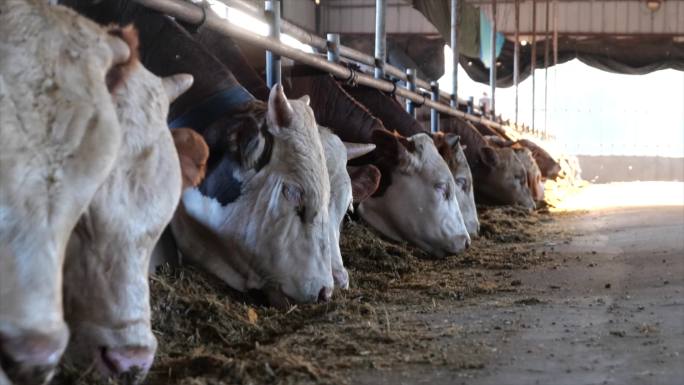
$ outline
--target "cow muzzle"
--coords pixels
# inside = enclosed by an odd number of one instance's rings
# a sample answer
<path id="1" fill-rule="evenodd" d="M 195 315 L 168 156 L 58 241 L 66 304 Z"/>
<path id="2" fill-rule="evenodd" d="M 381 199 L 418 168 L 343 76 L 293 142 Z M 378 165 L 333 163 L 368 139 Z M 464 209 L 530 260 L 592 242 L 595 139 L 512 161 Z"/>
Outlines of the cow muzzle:
<path id="1" fill-rule="evenodd" d="M 116 379 L 117 383 L 131 385 L 141 383 L 147 374 L 153 363 L 155 354 L 155 349 L 147 347 L 137 346 L 127 346 L 119 348 L 101 348 L 97 363 L 98 370 L 104 377 Z"/>
<path id="2" fill-rule="evenodd" d="M 55 332 L 47 334 L 39 332 L 27 332 L 13 336 L 0 334 L 0 367 L 9 380 L 16 384 L 45 384 L 51 379 L 68 342 L 68 330 L 64 327 Z"/>

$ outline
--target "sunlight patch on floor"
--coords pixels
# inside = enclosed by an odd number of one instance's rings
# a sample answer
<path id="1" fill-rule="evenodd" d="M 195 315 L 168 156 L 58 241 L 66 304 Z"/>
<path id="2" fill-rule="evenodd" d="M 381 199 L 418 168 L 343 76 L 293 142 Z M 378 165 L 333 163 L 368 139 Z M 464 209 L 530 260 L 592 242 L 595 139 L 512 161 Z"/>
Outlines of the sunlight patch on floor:
<path id="1" fill-rule="evenodd" d="M 590 184 L 581 189 L 577 193 L 567 197 L 556 205 L 555 211 L 565 211 L 592 210 L 627 207 L 679 206 L 684 206 L 684 182 L 616 182 L 605 184 Z"/>

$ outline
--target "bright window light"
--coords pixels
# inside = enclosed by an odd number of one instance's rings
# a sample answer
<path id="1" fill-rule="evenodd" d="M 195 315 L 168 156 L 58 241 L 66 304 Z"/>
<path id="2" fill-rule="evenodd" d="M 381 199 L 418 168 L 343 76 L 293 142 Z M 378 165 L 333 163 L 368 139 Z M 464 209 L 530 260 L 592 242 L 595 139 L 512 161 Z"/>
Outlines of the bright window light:
<path id="1" fill-rule="evenodd" d="M 219 16 L 229 21 L 233 24 L 239 27 L 253 32 L 261 36 L 268 36 L 268 25 L 256 18 L 238 9 L 227 6 L 221 2 L 216 0 L 210 0 L 209 3 L 213 11 Z M 310 53 L 314 52 L 311 46 L 302 43 L 290 35 L 285 34 L 281 34 L 281 42 L 284 44 L 302 51 Z"/>

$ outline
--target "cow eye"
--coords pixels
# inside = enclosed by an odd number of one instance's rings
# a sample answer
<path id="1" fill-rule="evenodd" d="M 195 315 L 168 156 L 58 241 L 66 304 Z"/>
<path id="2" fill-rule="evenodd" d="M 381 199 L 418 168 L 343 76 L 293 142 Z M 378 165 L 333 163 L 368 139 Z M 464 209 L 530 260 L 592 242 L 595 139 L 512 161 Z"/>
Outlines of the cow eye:
<path id="1" fill-rule="evenodd" d="M 455 184 L 464 191 L 467 191 L 468 186 L 468 182 L 466 178 L 462 177 L 459 177 L 455 179 Z"/>
<path id="2" fill-rule="evenodd" d="M 448 200 L 450 196 L 449 186 L 447 183 L 443 182 L 439 182 L 434 185 L 435 190 L 440 194 L 442 195 L 445 200 Z"/>

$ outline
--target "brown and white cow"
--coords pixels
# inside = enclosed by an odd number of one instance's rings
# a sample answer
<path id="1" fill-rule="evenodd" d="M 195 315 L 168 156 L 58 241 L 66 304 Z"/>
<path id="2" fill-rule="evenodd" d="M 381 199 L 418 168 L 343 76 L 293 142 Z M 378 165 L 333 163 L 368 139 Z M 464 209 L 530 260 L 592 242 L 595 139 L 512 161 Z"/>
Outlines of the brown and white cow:
<path id="1" fill-rule="evenodd" d="M 120 21 L 127 14 L 140 31 L 143 64 L 158 76 L 167 76 L 182 71 L 194 75 L 195 84 L 171 106 L 172 126 L 189 127 L 202 135 L 210 149 L 206 178 L 197 188 L 186 190 L 183 195 L 184 210 L 173 221 L 172 228 L 179 248 L 185 256 L 203 266 L 239 290 L 261 289 L 269 293 L 274 302 L 282 303 L 284 299 L 296 302 L 313 302 L 330 298 L 333 284 L 329 252 L 330 246 L 324 230 L 328 224 L 329 184 L 325 160 L 316 123 L 306 98 L 288 101 L 280 87 L 272 88 L 267 104 L 257 100 L 242 87 L 230 72 L 173 20 L 150 11 L 140 10 L 138 4 L 122 1 L 113 1 L 95 5 L 81 2 L 82 10 L 102 22 Z M 214 249 L 205 249 L 205 232 L 211 232 L 216 245 Z"/>
<path id="2" fill-rule="evenodd" d="M 126 28 L 121 33 L 133 52 L 130 62 L 121 69 L 123 76 L 112 92 L 121 129 L 122 144 L 117 154 L 115 164 L 106 180 L 97 191 L 86 211 L 80 218 L 69 241 L 64 269 L 64 315 L 72 333 L 65 358 L 77 367 L 95 367 L 104 377 L 125 378 L 130 382 L 142 380 L 152 364 L 157 342 L 151 330 L 148 278 L 147 273 L 151 252 L 163 230 L 170 221 L 179 201 L 184 177 L 191 184 L 201 177 L 203 164 L 207 155 L 191 132 L 178 131 L 174 140 L 166 122 L 169 104 L 192 85 L 192 76 L 180 75 L 160 79 L 144 68 L 137 59 L 137 34 L 132 28 Z M 181 164 L 185 167 L 181 176 Z"/>
<path id="3" fill-rule="evenodd" d="M 477 237 L 479 230 L 479 222 L 474 197 L 472 175 L 468 164 L 463 153 L 458 136 L 450 133 L 437 133 L 431 135 L 440 154 L 447 164 L 456 184 L 455 194 L 464 223 L 468 232 L 471 237 Z M 346 87 L 349 94 L 369 109 L 372 114 L 382 121 L 385 126 L 390 128 L 405 136 L 410 136 L 420 133 L 426 133 L 423 127 L 411 116 L 405 110 L 395 99 L 378 90 L 362 86 Z"/>
<path id="4" fill-rule="evenodd" d="M 550 154 L 541 147 L 530 140 L 522 139 L 517 141 L 518 144 L 530 150 L 533 157 L 540 170 L 543 179 L 549 179 L 556 180 L 561 172 L 561 166 Z"/>
<path id="5" fill-rule="evenodd" d="M 43 0 L 5 0 L 0 3 L 0 370 L 0 379 L 22 384 L 41 384 L 49 379 L 67 343 L 68 335 L 62 308 L 62 268 L 69 235 L 114 163 L 121 140 L 119 122 L 105 81 L 112 67 L 129 59 L 128 46 L 95 24 L 62 7 L 50 6 Z"/>
<path id="6" fill-rule="evenodd" d="M 514 149 L 493 147 L 489 145 L 484 137 L 468 122 L 455 116 L 440 121 L 442 131 L 458 134 L 461 142 L 466 146 L 464 151 L 472 172 L 475 190 L 475 197 L 478 202 L 487 204 L 510 205 L 519 205 L 531 210 L 536 207 L 527 183 L 527 174 L 523 165 L 515 154 Z"/>
<path id="7" fill-rule="evenodd" d="M 309 73 L 304 77 L 293 79 L 293 91 L 297 94 L 311 94 L 313 108 L 319 123 L 328 126 L 345 141 L 369 142 L 376 145 L 376 150 L 365 160 L 378 168 L 381 174 L 380 186 L 372 196 L 359 204 L 359 213 L 362 218 L 389 238 L 410 242 L 438 257 L 461 252 L 469 246 L 470 241 L 454 193 L 457 187 L 446 164 L 439 154 L 431 138 L 425 134 L 418 134 L 408 138 L 385 130 L 383 123 L 355 100 L 330 76 Z"/>
<path id="8" fill-rule="evenodd" d="M 510 148 L 514 150 L 516 156 L 525 169 L 526 173 L 528 187 L 535 202 L 541 202 L 544 198 L 544 184 L 540 170 L 531 151 L 517 142 L 507 140 L 498 136 L 491 135 L 484 137 L 491 146 L 501 148 Z"/>
<path id="9" fill-rule="evenodd" d="M 347 161 L 365 155 L 376 147 L 371 144 L 364 144 L 343 142 L 327 128 L 319 126 L 319 132 L 324 150 L 329 177 L 331 196 L 329 204 L 330 218 L 328 232 L 331 244 L 330 248 L 332 264 L 333 279 L 336 287 L 346 289 L 349 285 L 349 276 L 343 264 L 339 243 L 341 223 L 347 210 L 350 206 L 350 198 L 355 203 L 359 203 L 366 199 L 377 189 L 380 177 L 378 169 L 370 165 L 352 169 L 350 173 L 344 170 Z M 261 99 L 268 89 L 263 81 L 254 70 L 250 67 L 240 49 L 232 40 L 209 29 L 203 28 L 193 35 L 197 41 L 201 43 L 234 74 L 238 81 L 257 97 Z M 312 105 L 317 105 L 315 100 Z"/>

